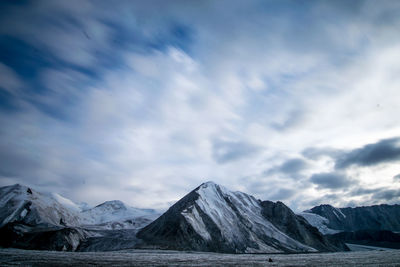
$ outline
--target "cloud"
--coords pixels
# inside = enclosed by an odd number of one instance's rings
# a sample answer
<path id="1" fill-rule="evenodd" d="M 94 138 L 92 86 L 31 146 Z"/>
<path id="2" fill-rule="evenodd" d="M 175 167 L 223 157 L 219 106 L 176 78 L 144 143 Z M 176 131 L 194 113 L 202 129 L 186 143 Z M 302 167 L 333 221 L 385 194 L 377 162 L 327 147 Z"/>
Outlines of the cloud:
<path id="1" fill-rule="evenodd" d="M 383 188 L 369 188 L 359 187 L 361 188 L 357 188 L 349 192 L 350 195 L 352 196 L 356 196 L 369 195 L 375 193 L 380 192 L 385 189 Z"/>
<path id="2" fill-rule="evenodd" d="M 289 178 L 293 180 L 300 180 L 305 177 L 303 173 L 311 167 L 309 163 L 305 160 L 301 158 L 288 158 L 278 165 L 271 167 L 266 170 L 262 172 L 262 176 L 267 177 L 271 177 L 278 176 L 284 179 Z"/>
<path id="3" fill-rule="evenodd" d="M 373 144 L 369 144 L 362 147 L 343 154 L 339 156 L 336 160 L 335 167 L 337 169 L 343 169 L 348 167 L 352 165 L 365 166 L 369 166 L 396 161 L 400 160 L 400 146 L 399 144 L 400 138 L 393 138 L 389 139 L 385 139 Z"/>
<path id="4" fill-rule="evenodd" d="M 272 194 L 269 194 L 269 195 L 268 199 L 273 200 L 285 200 L 290 198 L 296 194 L 296 190 L 287 188 L 280 188 L 279 190 Z"/>
<path id="5" fill-rule="evenodd" d="M 251 157 L 260 152 L 261 148 L 250 143 L 237 141 L 226 141 L 218 140 L 213 142 L 213 157 L 218 163 L 222 164 L 242 159 Z"/>
<path id="6" fill-rule="evenodd" d="M 289 113 L 287 118 L 282 122 L 275 122 L 270 125 L 275 129 L 279 131 L 283 131 L 288 130 L 294 127 L 299 126 L 304 120 L 305 122 L 305 117 L 304 110 L 296 110 Z"/>
<path id="7" fill-rule="evenodd" d="M 4 64 L 3 65 L 0 61 L 0 88 L 1 88 L 8 91 L 13 94 L 18 90 L 19 90 L 23 83 L 14 70 Z"/>
<path id="8" fill-rule="evenodd" d="M 398 181 L 396 180 L 400 180 L 400 174 L 396 175 L 393 177 L 393 180 Z"/>
<path id="9" fill-rule="evenodd" d="M 361 167 L 378 165 L 378 164 L 395 162 L 400 160 L 400 138 L 396 137 L 394 138 L 384 139 L 377 142 L 368 144 L 352 150 L 343 150 L 326 147 L 325 148 L 311 147 L 307 148 L 302 151 L 302 155 L 313 160 L 318 160 L 324 156 L 330 157 L 335 162 L 335 169 L 345 169 L 351 166 L 361 166 Z"/>
<path id="10" fill-rule="evenodd" d="M 305 160 L 298 158 L 293 158 L 295 159 L 290 159 L 286 161 L 280 166 L 278 168 L 282 173 L 289 174 L 296 174 L 307 168 L 308 166 L 307 162 Z"/>
<path id="11" fill-rule="evenodd" d="M 310 177 L 310 181 L 318 186 L 318 188 L 337 189 L 339 189 L 347 187 L 356 183 L 345 175 L 343 174 L 336 173 L 332 172 L 334 173 L 321 173 L 315 174 Z"/>
<path id="12" fill-rule="evenodd" d="M 387 189 L 378 192 L 374 194 L 373 195 L 372 197 L 373 199 L 385 202 L 396 200 L 398 201 L 400 197 L 400 189 Z"/>
<path id="13" fill-rule="evenodd" d="M 307 158 L 311 159 L 316 160 L 320 159 L 322 156 L 327 156 L 332 158 L 336 158 L 337 157 L 343 153 L 343 151 L 341 150 L 336 149 L 327 147 L 323 148 L 314 147 L 311 147 L 307 148 L 302 151 L 302 155 Z"/>

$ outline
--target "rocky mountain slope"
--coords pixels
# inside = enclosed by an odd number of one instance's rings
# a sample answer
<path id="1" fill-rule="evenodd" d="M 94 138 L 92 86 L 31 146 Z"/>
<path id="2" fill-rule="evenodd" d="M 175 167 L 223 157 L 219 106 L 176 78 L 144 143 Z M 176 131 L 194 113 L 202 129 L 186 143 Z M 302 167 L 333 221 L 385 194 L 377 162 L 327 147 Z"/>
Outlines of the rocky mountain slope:
<path id="1" fill-rule="evenodd" d="M 181 199 L 159 218 L 138 232 L 137 237 L 144 240 L 140 247 L 157 247 L 169 249 L 239 253 L 302 252 L 331 251 L 340 250 L 322 236 L 315 228 L 311 226 L 301 217 L 297 216 L 282 203 L 262 202 L 247 194 L 240 192 L 232 192 L 212 182 L 208 182 L 201 185 Z"/>

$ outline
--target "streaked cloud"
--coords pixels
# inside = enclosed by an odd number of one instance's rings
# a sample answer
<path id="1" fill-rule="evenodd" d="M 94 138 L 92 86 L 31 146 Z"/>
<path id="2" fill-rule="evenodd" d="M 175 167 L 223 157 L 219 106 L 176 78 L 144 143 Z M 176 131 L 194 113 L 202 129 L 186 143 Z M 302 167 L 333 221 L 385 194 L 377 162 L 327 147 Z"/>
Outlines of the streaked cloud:
<path id="1" fill-rule="evenodd" d="M 400 4 L 396 1 L 282 1 L 220 1 L 216 2 L 148 1 L 143 2 L 117 1 L 110 6 L 109 1 L 42 1 L 4 2 L 0 4 L 0 156 L 0 184 L 21 183 L 57 192 L 76 201 L 87 201 L 91 204 L 118 198 L 138 207 L 165 207 L 205 180 L 213 180 L 235 190 L 243 190 L 261 199 L 280 198 L 297 210 L 305 209 L 318 200 L 340 205 L 351 203 L 377 203 L 384 199 L 394 203 L 400 199 L 396 193 L 400 185 L 393 185 L 393 179 L 399 172 L 396 164 L 399 157 L 397 141 L 400 134 L 399 100 L 400 39 L 398 32 L 400 25 Z M 363 189 L 384 188 L 387 192 L 354 193 L 355 187 Z"/>

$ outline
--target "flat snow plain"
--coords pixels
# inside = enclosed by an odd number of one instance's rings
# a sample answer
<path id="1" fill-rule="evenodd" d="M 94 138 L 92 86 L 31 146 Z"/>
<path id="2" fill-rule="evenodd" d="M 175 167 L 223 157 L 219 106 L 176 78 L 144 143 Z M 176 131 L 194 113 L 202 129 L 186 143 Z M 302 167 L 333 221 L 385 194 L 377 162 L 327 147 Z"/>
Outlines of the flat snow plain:
<path id="1" fill-rule="evenodd" d="M 112 266 L 400 266 L 400 250 L 347 252 L 331 253 L 291 254 L 228 254 L 187 252 L 152 250 L 127 250 L 115 252 L 70 252 L 40 251 L 13 249 L 0 249 L 0 266 Z M 268 258 L 272 258 L 273 262 L 268 262 Z"/>

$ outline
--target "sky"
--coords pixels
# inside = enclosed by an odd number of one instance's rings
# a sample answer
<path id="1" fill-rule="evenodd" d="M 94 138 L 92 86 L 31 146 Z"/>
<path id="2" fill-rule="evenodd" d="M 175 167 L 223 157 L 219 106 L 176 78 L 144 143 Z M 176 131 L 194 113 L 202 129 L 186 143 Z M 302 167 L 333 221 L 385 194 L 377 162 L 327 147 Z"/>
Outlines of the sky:
<path id="1" fill-rule="evenodd" d="M 56 192 L 76 202 L 86 202 L 92 205 L 117 198 L 134 207 L 165 209 L 203 182 L 211 180 L 232 190 L 242 191 L 264 200 L 282 201 L 297 212 L 324 203 L 341 207 L 400 202 L 400 1 L 295 0 L 145 1 L 28 0 L 6 1 L 0 2 L 0 186 L 20 183 L 42 191 Z"/>

